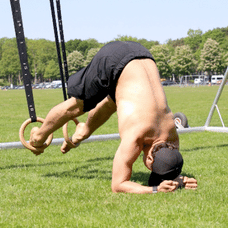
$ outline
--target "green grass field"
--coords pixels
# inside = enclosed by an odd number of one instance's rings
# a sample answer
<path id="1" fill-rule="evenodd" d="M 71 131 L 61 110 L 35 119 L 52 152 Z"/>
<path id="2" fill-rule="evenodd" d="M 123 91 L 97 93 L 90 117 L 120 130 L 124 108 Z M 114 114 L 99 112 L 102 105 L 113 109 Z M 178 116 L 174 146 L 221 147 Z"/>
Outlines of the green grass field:
<path id="1" fill-rule="evenodd" d="M 181 189 L 173 193 L 163 194 L 165 193 L 143 195 L 129 194 L 112 194 L 111 189 L 111 181 L 112 163 L 119 141 L 96 142 L 84 144 L 65 155 L 60 154 L 60 146 L 49 146 L 43 154 L 36 157 L 29 151 L 25 149 L 18 149 L 0 150 L 0 227 L 99 227 L 135 227 L 228 227 L 227 209 L 228 197 L 228 178 L 227 174 L 228 154 L 228 134 L 220 133 L 204 132 L 198 133 L 180 134 L 180 141 L 181 152 L 185 161 L 182 174 L 194 177 L 198 180 L 198 189 L 194 191 Z M 169 105 L 173 112 L 183 112 L 188 118 L 190 127 L 205 125 L 204 124 L 218 88 L 216 85 L 212 87 L 169 87 L 165 88 Z M 24 91 L 0 91 L 0 142 L 6 142 L 19 141 L 18 131 L 23 121 L 29 117 Z M 63 100 L 62 90 L 34 90 L 35 103 L 37 116 L 44 118 L 51 108 Z M 133 170 L 132 181 L 146 185 L 150 174 L 143 164 L 141 155 L 134 165 Z M 117 118 L 115 113 L 108 122 L 98 130 L 94 134 L 118 133 Z M 226 85 L 218 105 L 226 125 L 228 126 L 228 107 L 227 102 L 228 88 Z M 211 126 L 222 126 L 216 112 L 212 120 Z M 58 130 L 54 135 L 55 138 L 63 138 L 62 131 Z M 74 125 L 70 124 L 69 131 L 73 133 Z M 81 122 L 86 119 L 86 114 L 80 118 Z M 26 136 L 28 140 L 29 134 L 29 128 Z"/>

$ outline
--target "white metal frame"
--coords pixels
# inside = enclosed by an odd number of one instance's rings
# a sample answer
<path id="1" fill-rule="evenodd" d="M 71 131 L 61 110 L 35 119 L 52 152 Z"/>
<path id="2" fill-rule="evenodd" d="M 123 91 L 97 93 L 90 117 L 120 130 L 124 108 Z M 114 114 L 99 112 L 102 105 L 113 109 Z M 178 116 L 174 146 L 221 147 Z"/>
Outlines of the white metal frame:
<path id="1" fill-rule="evenodd" d="M 200 127 L 194 127 L 184 128 L 180 125 L 177 122 L 176 124 L 178 133 L 180 134 L 184 133 L 197 132 L 208 131 L 215 132 L 228 133 L 228 127 L 225 127 L 225 125 L 220 112 L 217 104 L 222 92 L 227 80 L 228 76 L 228 67 L 227 67 L 224 77 L 221 83 L 215 98 L 210 110 L 206 121 L 204 126 Z M 217 110 L 220 120 L 222 124 L 222 127 L 211 127 L 210 124 L 215 108 Z"/>

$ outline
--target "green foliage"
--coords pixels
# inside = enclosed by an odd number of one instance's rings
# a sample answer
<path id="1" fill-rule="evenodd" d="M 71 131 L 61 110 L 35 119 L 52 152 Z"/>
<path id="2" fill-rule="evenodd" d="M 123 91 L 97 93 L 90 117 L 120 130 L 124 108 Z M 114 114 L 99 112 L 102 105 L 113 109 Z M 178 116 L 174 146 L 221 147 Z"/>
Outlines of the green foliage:
<path id="1" fill-rule="evenodd" d="M 207 71 L 208 73 L 212 72 L 217 73 L 221 73 L 223 69 L 222 60 L 222 54 L 220 50 L 219 45 L 216 41 L 209 38 L 205 43 L 203 50 L 201 52 L 201 62 L 199 65 L 198 69 L 203 71 Z"/>
<path id="2" fill-rule="evenodd" d="M 8 77 L 9 84 L 17 82 L 17 76 L 19 75 L 20 71 L 20 65 L 18 52 L 16 40 L 14 37 L 13 39 L 9 39 L 5 40 L 4 41 L 1 48 L 2 50 L 2 57 L 0 61 L 0 77 L 3 77 L 3 79 L 6 74 Z"/>
<path id="3" fill-rule="evenodd" d="M 80 42 L 82 42 L 82 40 L 78 39 L 74 39 L 76 40 L 70 40 L 67 42 L 65 44 L 66 51 L 68 54 L 73 52 L 73 51 L 77 50 L 77 48 Z"/>
<path id="4" fill-rule="evenodd" d="M 227 67 L 228 67 L 228 52 L 223 54 L 223 58 L 224 66 Z"/>
<path id="5" fill-rule="evenodd" d="M 92 48 L 88 51 L 86 59 L 84 63 L 84 66 L 86 66 L 90 63 L 93 58 L 97 53 L 100 49 L 101 48 Z"/>
<path id="6" fill-rule="evenodd" d="M 84 58 L 87 54 L 89 49 L 94 48 L 99 48 L 100 46 L 100 45 L 96 39 L 89 39 L 87 40 L 81 41 L 78 46 L 77 49 L 77 51 L 81 52 L 84 56 Z"/>
<path id="7" fill-rule="evenodd" d="M 44 78 L 53 80 L 61 78 L 60 77 L 59 65 L 53 60 L 51 60 L 47 63 L 49 64 L 46 66 L 44 74 Z"/>
<path id="8" fill-rule="evenodd" d="M 159 42 L 157 41 L 149 41 L 145 39 L 139 39 L 137 42 L 139 43 L 149 50 L 154 46 L 157 45 L 159 45 Z"/>
<path id="9" fill-rule="evenodd" d="M 4 86 L 4 80 L 2 79 L 0 79 L 0 86 Z"/>
<path id="10" fill-rule="evenodd" d="M 148 41 L 145 39 L 139 39 L 135 37 L 125 35 L 125 36 L 118 35 L 118 37 L 113 40 L 116 41 L 131 41 L 140 43 L 142 45 L 149 50 L 153 47 L 151 46 L 157 45 L 160 43 L 157 41 Z"/>
<path id="11" fill-rule="evenodd" d="M 69 75 L 76 73 L 78 70 L 84 67 L 84 56 L 78 51 L 73 51 L 73 52 L 69 54 L 67 58 L 68 66 Z"/>
<path id="12" fill-rule="evenodd" d="M 217 28 L 216 29 L 210 30 L 206 32 L 206 33 L 202 35 L 202 45 L 204 45 L 207 41 L 209 38 L 216 41 L 218 44 L 222 44 L 224 39 L 226 35 L 225 32 L 224 33 L 221 29 Z"/>
<path id="13" fill-rule="evenodd" d="M 113 40 L 116 41 L 131 41 L 136 42 L 139 40 L 135 37 L 129 36 L 125 35 L 125 36 L 118 35 L 118 37 Z"/>
<path id="14" fill-rule="evenodd" d="M 162 45 L 156 45 L 151 48 L 150 51 L 154 58 L 155 58 L 156 64 L 158 68 L 161 78 L 165 77 L 166 78 L 172 77 L 171 76 L 171 68 L 169 64 L 171 56 L 170 53 L 170 49 L 169 51 L 168 45 L 164 45 L 166 44 Z"/>
<path id="15" fill-rule="evenodd" d="M 41 40 L 29 40 L 28 45 L 28 53 L 31 58 L 33 63 L 31 67 L 31 73 L 32 71 L 33 75 L 36 75 L 42 79 L 44 77 L 45 69 L 49 63 L 49 61 L 53 60 L 57 62 L 57 54 L 55 44 L 54 42 L 43 39 L 39 39 Z"/>
<path id="16" fill-rule="evenodd" d="M 183 46 L 184 44 L 184 38 L 180 38 L 182 39 L 171 40 L 170 38 L 167 42 L 167 44 L 173 48 L 174 49 L 179 46 Z"/>
<path id="17" fill-rule="evenodd" d="M 7 39 L 8 38 L 3 37 L 5 38 L 1 38 L 0 41 L 0 59 L 1 61 L 3 51 L 2 48 L 3 45 Z"/>
<path id="18" fill-rule="evenodd" d="M 170 65 L 172 69 L 174 74 L 178 76 L 191 74 L 195 72 L 196 62 L 194 58 L 193 54 L 189 46 L 188 45 L 185 45 L 177 47 L 176 46 L 175 53 L 171 58 Z"/>
<path id="19" fill-rule="evenodd" d="M 95 39 L 91 39 L 83 40 L 83 41 L 79 39 L 74 39 L 76 40 L 70 40 L 65 44 L 67 53 L 69 54 L 73 52 L 73 51 L 77 51 L 81 52 L 84 56 L 85 58 L 88 52 L 91 48 L 100 48 L 104 45 L 100 43 Z"/>
<path id="20" fill-rule="evenodd" d="M 188 37 L 187 37 L 184 39 L 184 43 L 190 47 L 193 52 L 196 52 L 200 45 L 202 41 L 202 34 L 203 34 L 202 30 L 198 29 L 199 30 L 193 30 L 191 28 L 188 32 Z"/>
<path id="21" fill-rule="evenodd" d="M 183 74 L 196 73 L 198 74 L 196 66 L 205 61 L 200 57 L 206 56 L 200 52 L 202 52 L 206 43 L 209 38 L 217 42 L 219 48 L 219 52 L 221 52 L 221 62 L 219 59 L 220 68 L 215 70 L 219 72 L 224 73 L 227 65 L 226 55 L 228 51 L 228 27 L 224 28 L 217 28 L 203 33 L 199 28 L 198 30 L 188 29 L 187 37 L 174 40 L 169 39 L 165 45 L 162 45 L 157 41 L 147 40 L 125 35 L 124 36 L 120 35 L 112 41 L 120 40 L 121 41 L 134 41 L 140 43 L 150 51 L 154 46 L 158 46 L 153 51 L 156 58 L 159 70 L 162 77 L 171 77 L 171 72 L 175 72 L 176 76 Z M 33 83 L 40 82 L 47 80 L 51 80 L 52 76 L 57 78 L 61 75 L 56 75 L 57 71 L 56 67 L 58 62 L 55 42 L 43 39 L 34 40 L 30 39 L 26 39 L 29 64 Z M 21 77 L 20 66 L 16 43 L 16 39 L 0 38 L 0 78 L 5 82 L 16 84 L 21 84 Z M 65 45 L 67 56 L 71 55 L 75 51 L 80 52 L 79 59 L 70 61 L 78 62 L 72 72 L 75 72 L 86 64 L 88 64 L 94 55 L 94 50 L 100 49 L 104 44 L 99 42 L 95 39 L 89 39 L 85 40 L 77 39 L 66 41 Z M 188 60 L 183 60 L 187 57 L 179 55 L 180 59 L 179 64 L 184 64 L 179 71 L 178 67 L 173 68 L 174 64 L 173 65 L 168 62 L 171 57 L 176 58 L 175 51 L 181 54 L 179 50 L 184 45 L 189 46 L 191 51 L 190 55 L 192 58 L 192 66 Z M 169 57 L 167 61 L 167 51 L 163 50 L 164 53 L 157 54 L 156 49 L 161 49 L 165 46 L 169 49 Z M 212 68 L 206 68 L 210 75 L 215 71 L 214 64 Z M 202 67 L 197 69 L 203 71 Z M 50 69 L 52 65 L 55 69 Z"/>
<path id="22" fill-rule="evenodd" d="M 228 35 L 226 35 L 220 44 L 221 51 L 222 49 L 224 53 L 225 51 L 227 54 L 228 50 Z"/>

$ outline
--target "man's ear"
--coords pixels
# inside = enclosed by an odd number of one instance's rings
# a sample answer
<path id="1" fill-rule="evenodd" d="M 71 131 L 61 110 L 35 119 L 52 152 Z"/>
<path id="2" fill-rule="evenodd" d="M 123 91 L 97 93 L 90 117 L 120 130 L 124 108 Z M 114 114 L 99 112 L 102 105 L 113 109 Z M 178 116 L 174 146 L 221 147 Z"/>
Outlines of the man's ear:
<path id="1" fill-rule="evenodd" d="M 143 160 L 145 165 L 148 169 L 152 171 L 152 165 L 154 160 L 152 155 L 149 153 L 148 154 L 143 156 Z"/>
<path id="2" fill-rule="evenodd" d="M 151 153 L 150 152 L 147 156 L 147 158 L 152 164 L 154 161 L 154 159 Z"/>

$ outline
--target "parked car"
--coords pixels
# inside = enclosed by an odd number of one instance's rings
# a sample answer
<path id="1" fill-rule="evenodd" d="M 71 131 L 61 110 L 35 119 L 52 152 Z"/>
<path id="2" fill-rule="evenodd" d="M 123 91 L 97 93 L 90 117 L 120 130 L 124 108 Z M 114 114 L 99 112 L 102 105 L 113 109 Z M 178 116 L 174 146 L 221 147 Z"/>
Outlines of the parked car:
<path id="1" fill-rule="evenodd" d="M 199 84 L 203 84 L 203 78 L 195 78 L 194 80 L 194 84 L 199 85 Z"/>
<path id="2" fill-rule="evenodd" d="M 167 86 L 176 85 L 177 83 L 173 81 L 169 80 L 165 80 L 167 81 L 163 81 L 160 83 L 164 86 Z"/>
<path id="3" fill-rule="evenodd" d="M 194 79 L 194 84 L 197 85 L 205 85 L 209 83 L 209 77 L 204 75 L 199 75 L 198 77 Z"/>
<path id="4" fill-rule="evenodd" d="M 214 84 L 220 84 L 222 81 L 224 77 L 223 75 L 212 75 L 211 79 L 211 83 Z"/>

